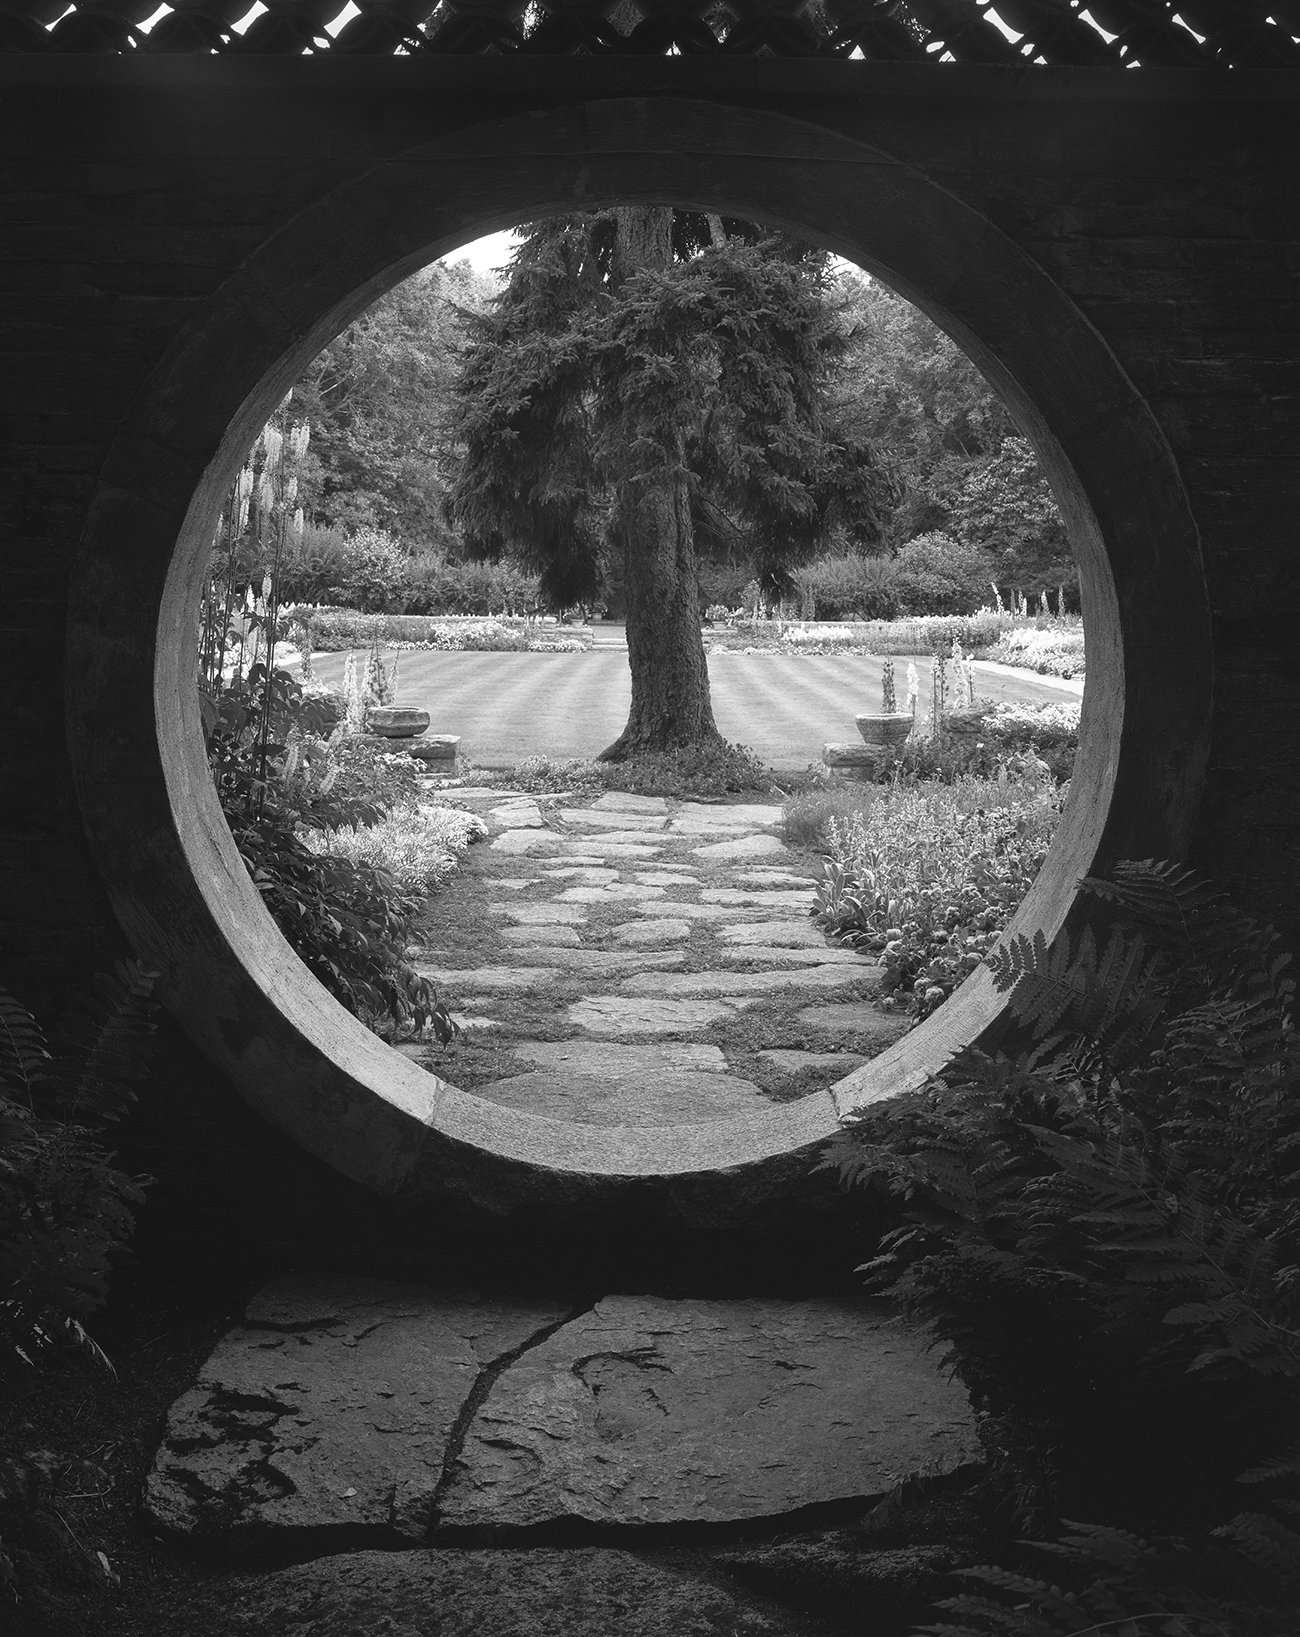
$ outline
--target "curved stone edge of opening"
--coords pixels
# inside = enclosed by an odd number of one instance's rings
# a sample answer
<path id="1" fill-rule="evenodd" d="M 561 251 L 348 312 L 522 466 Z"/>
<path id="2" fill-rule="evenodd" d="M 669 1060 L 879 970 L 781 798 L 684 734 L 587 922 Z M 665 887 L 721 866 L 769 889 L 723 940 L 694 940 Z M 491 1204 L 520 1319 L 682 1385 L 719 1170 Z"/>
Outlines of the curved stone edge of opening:
<path id="1" fill-rule="evenodd" d="M 69 608 L 68 730 L 84 824 L 119 920 L 141 958 L 161 971 L 160 995 L 194 1041 L 271 1124 L 344 1174 L 402 1202 L 458 1198 L 498 1212 L 533 1206 L 631 1205 L 683 1221 L 753 1221 L 795 1192 L 828 1209 L 834 1184 L 809 1175 L 814 1155 L 845 1113 L 918 1085 L 959 1047 L 992 1037 L 1003 1009 L 986 974 L 977 974 L 931 1021 L 832 1089 L 766 1112 L 703 1126 L 637 1130 L 575 1126 L 502 1108 L 451 1087 L 392 1052 L 333 1000 L 290 951 L 245 873 L 210 786 L 194 693 L 195 609 L 213 514 L 258 428 L 308 360 L 367 304 L 420 266 L 484 231 L 554 212 L 612 202 L 687 203 L 786 227 L 855 261 L 918 304 L 947 329 L 1003 393 L 1043 461 L 1069 522 L 1089 621 L 1089 679 L 1075 788 L 1057 842 L 1014 924 L 1052 937 L 1069 916 L 1079 876 L 1122 856 L 1178 856 L 1192 823 L 1209 740 L 1210 623 L 1196 533 L 1172 456 L 1154 418 L 1099 335 L 1036 263 L 981 215 L 887 154 L 787 116 L 699 100 L 610 98 L 479 124 L 379 164 L 299 213 L 228 279 L 172 344 L 115 443 L 87 521 Z"/>

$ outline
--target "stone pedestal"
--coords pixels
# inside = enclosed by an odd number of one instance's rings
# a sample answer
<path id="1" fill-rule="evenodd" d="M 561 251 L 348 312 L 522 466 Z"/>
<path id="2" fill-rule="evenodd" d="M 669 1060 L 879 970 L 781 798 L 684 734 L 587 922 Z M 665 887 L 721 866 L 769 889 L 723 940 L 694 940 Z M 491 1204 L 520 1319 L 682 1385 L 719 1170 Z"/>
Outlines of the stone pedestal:
<path id="1" fill-rule="evenodd" d="M 860 743 L 827 743 L 823 745 L 822 761 L 834 776 L 868 782 L 873 781 L 884 758 L 883 748 Z"/>
<path id="2" fill-rule="evenodd" d="M 394 749 L 401 748 L 430 766 L 431 770 L 443 770 L 449 772 L 454 768 L 461 736 L 453 735 L 432 735 L 426 734 L 414 739 L 394 742 Z"/>

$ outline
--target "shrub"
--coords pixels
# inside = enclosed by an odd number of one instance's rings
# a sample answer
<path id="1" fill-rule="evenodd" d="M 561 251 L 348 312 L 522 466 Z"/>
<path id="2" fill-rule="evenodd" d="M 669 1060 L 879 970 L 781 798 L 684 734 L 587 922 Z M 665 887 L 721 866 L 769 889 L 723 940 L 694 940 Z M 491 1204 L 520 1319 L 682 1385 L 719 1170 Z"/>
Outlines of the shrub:
<path id="1" fill-rule="evenodd" d="M 304 838 L 310 851 L 369 865 L 388 874 L 400 894 L 414 896 L 427 894 L 443 884 L 455 868 L 458 859 L 472 842 L 488 834 L 485 824 L 476 816 L 451 807 L 422 804 L 398 807 L 374 824 L 354 829 L 308 831 Z"/>
<path id="2" fill-rule="evenodd" d="M 511 563 L 452 563 L 435 556 L 411 559 L 401 585 L 402 612 L 411 615 L 487 615 L 507 611 L 522 614 L 539 607 L 538 579 Z"/>
<path id="3" fill-rule="evenodd" d="M 868 557 L 847 554 L 823 558 L 795 570 L 793 578 L 800 594 L 803 617 L 818 620 L 861 619 L 891 620 L 900 610 L 895 563 L 887 557 Z"/>
<path id="4" fill-rule="evenodd" d="M 1068 678 L 1085 675 L 1085 639 L 1082 627 L 1055 623 L 1033 628 L 1023 626 L 1004 632 L 996 642 L 988 647 L 983 657 L 989 660 L 1030 668 L 1039 672 Z"/>
<path id="5" fill-rule="evenodd" d="M 280 558 L 279 601 L 336 603 L 360 611 L 399 612 L 405 603 L 404 588 L 411 566 L 410 556 L 397 540 L 381 529 L 365 526 L 349 534 L 339 529 L 304 525 L 300 542 L 288 546 Z"/>
<path id="6" fill-rule="evenodd" d="M 367 648 L 376 643 L 392 649 L 424 649 L 448 651 L 578 651 L 591 647 L 591 632 L 568 632 L 561 638 L 558 628 L 512 618 L 470 619 L 405 614 L 367 614 L 348 609 L 292 605 L 281 611 L 281 630 L 292 639 L 319 652 Z"/>
<path id="7" fill-rule="evenodd" d="M 969 1049 L 924 1089 L 850 1124 L 832 1153 L 846 1181 L 903 1204 L 903 1217 L 866 1271 L 930 1331 L 985 1416 L 986 1441 L 1018 1526 L 1047 1534 L 1065 1516 L 1116 1515 L 1141 1528 L 1158 1512 L 1176 1517 L 1222 1515 L 1237 1481 L 1294 1485 L 1300 1462 L 1300 1055 L 1292 1020 L 1293 988 L 1272 930 L 1255 925 L 1183 868 L 1150 861 L 1117 865 L 1113 879 L 1084 881 L 1092 906 L 1085 928 L 1055 941 L 1010 939 L 988 958 L 997 988 L 1008 996 L 1012 1030 L 997 1057 Z M 1295 1575 L 1295 1549 L 1279 1536 L 1274 1568 Z M 1231 1622 L 1205 1630 L 1281 1631 Z"/>
<path id="8" fill-rule="evenodd" d="M 871 794 L 859 812 L 826 818 L 828 858 L 824 880 L 819 884 L 814 913 L 828 930 L 855 946 L 879 952 L 885 971 L 881 989 L 918 1018 L 931 1014 L 975 967 L 1009 922 L 1040 869 L 1062 809 L 1062 796 L 1038 780 L 1011 780 L 1004 769 L 996 780 L 962 779 L 949 786 L 885 787 Z"/>
<path id="9" fill-rule="evenodd" d="M 1071 778 L 1078 745 L 1081 705 L 1076 702 L 1033 704 L 992 703 L 981 700 L 975 710 L 949 714 L 943 730 L 937 737 L 912 735 L 888 765 L 891 779 L 908 784 L 949 783 L 964 777 L 995 778 L 1001 766 L 1009 765 L 1013 774 L 1029 757 L 1042 763 L 1059 785 Z"/>
<path id="10" fill-rule="evenodd" d="M 892 583 L 897 611 L 908 616 L 937 615 L 965 615 L 979 608 L 988 592 L 993 575 L 992 560 L 976 547 L 962 544 L 943 534 L 921 534 L 905 545 L 894 560 Z"/>

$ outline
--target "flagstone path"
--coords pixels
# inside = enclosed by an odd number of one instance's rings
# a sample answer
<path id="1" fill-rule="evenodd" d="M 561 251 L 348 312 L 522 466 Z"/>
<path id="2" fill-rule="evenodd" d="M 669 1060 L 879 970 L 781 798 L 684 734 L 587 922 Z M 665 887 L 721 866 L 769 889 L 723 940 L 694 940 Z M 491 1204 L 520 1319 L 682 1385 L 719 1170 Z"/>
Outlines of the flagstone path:
<path id="1" fill-rule="evenodd" d="M 438 798 L 476 811 L 490 827 L 491 841 L 473 849 L 451 884 L 432 900 L 412 963 L 434 982 L 463 1031 L 453 1046 L 402 1048 L 452 1083 L 502 1105 L 585 1124 L 675 1125 L 724 1120 L 772 1099 L 785 1101 L 833 1083 L 896 1039 L 906 1025 L 875 1002 L 880 973 L 874 961 L 828 941 L 809 919 L 818 867 L 813 855 L 793 853 L 779 836 L 780 807 L 743 801 L 712 803 L 610 793 L 583 804 L 564 794 L 544 799 L 483 785 L 445 789 Z"/>

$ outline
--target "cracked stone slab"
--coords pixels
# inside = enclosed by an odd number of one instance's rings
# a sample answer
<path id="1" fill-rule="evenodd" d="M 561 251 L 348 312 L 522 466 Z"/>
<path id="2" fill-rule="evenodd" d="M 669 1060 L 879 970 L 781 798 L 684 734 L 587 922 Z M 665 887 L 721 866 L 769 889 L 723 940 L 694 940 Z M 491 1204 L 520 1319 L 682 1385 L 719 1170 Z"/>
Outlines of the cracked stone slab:
<path id="1" fill-rule="evenodd" d="M 624 923 L 611 929 L 609 935 L 614 944 L 630 947 L 645 947 L 680 941 L 689 937 L 692 929 L 689 921 L 683 918 L 670 918 L 659 920 Z"/>
<path id="2" fill-rule="evenodd" d="M 219 1341 L 191 1389 L 174 1402 L 146 1488 L 145 1505 L 155 1525 L 192 1539 L 247 1548 L 274 1534 L 328 1530 L 362 1539 L 369 1530 L 391 1542 L 425 1538 L 453 1426 L 479 1373 L 564 1318 L 565 1308 L 542 1300 L 482 1296 L 379 1281 L 288 1278 L 274 1281 L 253 1297 L 242 1324 Z"/>
<path id="3" fill-rule="evenodd" d="M 559 975 L 555 967 L 526 967 L 488 966 L 461 968 L 417 964 L 413 967 L 417 974 L 435 982 L 459 988 L 464 995 L 478 995 L 481 991 L 502 992 L 524 992 L 545 986 Z"/>
<path id="4" fill-rule="evenodd" d="M 752 921 L 725 927 L 718 934 L 722 942 L 733 945 L 765 945 L 786 948 L 828 948 L 824 933 L 808 919 L 784 918 Z"/>
<path id="5" fill-rule="evenodd" d="M 576 840 L 560 838 L 558 843 L 567 859 L 572 862 L 599 864 L 609 859 L 634 859 L 641 860 L 655 858 L 662 852 L 662 846 L 642 842 L 614 841 L 606 837 L 585 836 Z"/>
<path id="6" fill-rule="evenodd" d="M 525 924 L 502 929 L 500 936 L 503 942 L 512 947 L 523 947 L 539 945 L 557 948 L 577 948 L 581 942 L 578 932 L 570 926 L 553 923 Z"/>
<path id="7" fill-rule="evenodd" d="M 818 966 L 795 973 L 787 971 L 749 973 L 718 971 L 653 974 L 629 977 L 620 986 L 621 992 L 628 995 L 678 997 L 737 997 L 800 989 L 838 988 L 858 982 L 865 976 L 872 976 L 879 982 L 879 968 L 848 968 L 837 966 Z"/>
<path id="8" fill-rule="evenodd" d="M 707 861 L 727 861 L 786 856 L 787 850 L 786 845 L 775 836 L 762 833 L 731 840 L 720 841 L 692 848 L 693 854 Z"/>
<path id="9" fill-rule="evenodd" d="M 696 870 L 697 866 L 679 866 L 672 871 L 637 871 L 634 875 L 635 881 L 647 885 L 670 886 L 674 885 L 695 886 L 699 884 L 698 874 L 683 873 L 685 869 Z"/>
<path id="10" fill-rule="evenodd" d="M 561 904 L 552 899 L 533 903 L 490 902 L 487 906 L 489 911 L 506 916 L 517 924 L 526 925 L 566 924 L 581 925 L 586 919 L 585 912 L 571 905 Z"/>
<path id="11" fill-rule="evenodd" d="M 713 1045 L 668 1042 L 649 1047 L 612 1042 L 572 1039 L 564 1042 L 519 1042 L 509 1048 L 512 1054 L 549 1069 L 566 1068 L 574 1072 L 617 1079 L 659 1069 L 675 1072 L 704 1072 L 723 1074 L 727 1072 L 727 1061 L 721 1049 Z"/>
<path id="12" fill-rule="evenodd" d="M 235 1584 L 235 1599 L 230 1611 L 231 1637 L 356 1637 L 363 1632 L 385 1637 L 612 1637 L 665 1637 L 793 1637 L 808 1631 L 806 1620 L 772 1611 L 765 1601 L 754 1606 L 743 1591 L 613 1548 L 536 1548 L 529 1550 L 476 1550 L 368 1551 L 321 1558 Z"/>
<path id="13" fill-rule="evenodd" d="M 917 1472 L 949 1471 L 978 1457 L 974 1418 L 964 1390 L 942 1374 L 921 1333 L 894 1323 L 884 1311 L 825 1300 L 676 1301 L 618 1295 L 564 1325 L 499 1376 L 469 1427 L 456 1469 L 440 1501 L 440 1527 L 516 1527 L 578 1520 L 607 1525 L 719 1524 L 779 1515 L 811 1503 L 873 1497 Z"/>
<path id="14" fill-rule="evenodd" d="M 474 1095 L 498 1104 L 581 1125 L 640 1128 L 708 1124 L 769 1105 L 756 1084 L 732 1075 L 690 1069 L 677 1071 L 662 1065 L 610 1079 L 561 1068 L 545 1069 L 475 1086 Z"/>
<path id="15" fill-rule="evenodd" d="M 741 999 L 668 999 L 605 995 L 587 997 L 569 1006 L 566 1015 L 570 1022 L 594 1035 L 621 1036 L 625 1034 L 657 1035 L 704 1029 L 731 1015 L 747 1003 Z"/>

